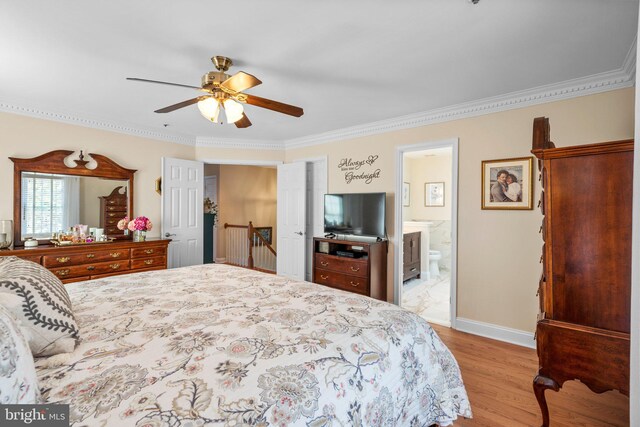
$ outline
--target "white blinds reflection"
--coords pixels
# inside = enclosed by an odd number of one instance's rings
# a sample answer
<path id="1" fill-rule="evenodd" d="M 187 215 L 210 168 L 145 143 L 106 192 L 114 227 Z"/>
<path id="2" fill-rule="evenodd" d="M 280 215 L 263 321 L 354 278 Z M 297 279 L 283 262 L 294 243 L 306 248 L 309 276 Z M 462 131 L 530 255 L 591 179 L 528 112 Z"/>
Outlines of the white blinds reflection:
<path id="1" fill-rule="evenodd" d="M 43 174 L 23 172 L 22 176 L 21 219 L 22 227 L 21 231 L 23 239 L 27 237 L 44 238 L 50 237 L 52 233 L 67 229 L 71 225 L 77 224 L 79 220 L 79 178 L 52 174 Z"/>

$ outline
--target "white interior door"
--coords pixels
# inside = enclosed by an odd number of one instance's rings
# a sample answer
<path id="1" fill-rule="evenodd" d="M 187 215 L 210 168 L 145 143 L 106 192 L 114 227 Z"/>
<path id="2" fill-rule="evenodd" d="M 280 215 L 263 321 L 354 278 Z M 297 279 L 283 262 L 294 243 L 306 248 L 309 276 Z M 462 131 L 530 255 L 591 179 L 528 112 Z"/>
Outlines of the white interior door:
<path id="1" fill-rule="evenodd" d="M 306 197 L 306 162 L 297 162 L 278 165 L 277 176 L 277 274 L 305 281 L 305 263 Z"/>
<path id="2" fill-rule="evenodd" d="M 313 245 L 313 237 L 321 237 L 324 233 L 324 196 L 327 192 L 327 163 L 326 158 L 306 162 L 307 176 L 307 182 L 306 237 L 306 265 L 305 280 L 312 281 Z"/>
<path id="3" fill-rule="evenodd" d="M 173 268 L 199 264 L 203 263 L 203 216 L 204 166 L 202 162 L 162 157 L 162 177 L 161 232 L 163 237 L 170 237 L 172 241 L 169 246 L 168 267 Z"/>

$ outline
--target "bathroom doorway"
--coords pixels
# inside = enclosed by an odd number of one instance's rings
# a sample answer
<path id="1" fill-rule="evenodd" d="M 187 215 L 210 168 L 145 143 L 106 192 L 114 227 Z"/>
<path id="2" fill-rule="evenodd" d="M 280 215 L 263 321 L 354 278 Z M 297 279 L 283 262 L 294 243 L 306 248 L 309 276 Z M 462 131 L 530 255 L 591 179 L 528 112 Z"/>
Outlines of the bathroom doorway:
<path id="1" fill-rule="evenodd" d="M 428 143 L 399 149 L 400 172 L 397 177 L 402 179 L 400 196 L 395 203 L 401 212 L 397 217 L 398 243 L 398 250 L 401 254 L 398 258 L 396 300 L 401 306 L 419 315 L 429 322 L 451 327 L 455 321 L 455 276 L 457 177 L 457 141 L 444 141 L 446 142 Z"/>

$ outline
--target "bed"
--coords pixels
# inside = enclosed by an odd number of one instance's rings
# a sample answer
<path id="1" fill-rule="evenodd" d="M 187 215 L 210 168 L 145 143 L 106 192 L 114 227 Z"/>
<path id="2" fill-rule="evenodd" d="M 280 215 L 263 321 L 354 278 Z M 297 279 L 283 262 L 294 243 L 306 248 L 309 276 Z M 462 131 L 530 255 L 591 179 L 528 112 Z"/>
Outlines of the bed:
<path id="1" fill-rule="evenodd" d="M 212 264 L 134 274 L 66 285 L 81 334 L 81 342 L 71 354 L 35 359 L 42 397 L 49 403 L 69 403 L 72 424 L 78 426 L 236 426 L 247 425 L 270 426 L 412 426 L 449 425 L 459 416 L 471 418 L 471 410 L 457 362 L 430 326 L 418 316 L 391 304 L 318 285 L 226 265 Z"/>

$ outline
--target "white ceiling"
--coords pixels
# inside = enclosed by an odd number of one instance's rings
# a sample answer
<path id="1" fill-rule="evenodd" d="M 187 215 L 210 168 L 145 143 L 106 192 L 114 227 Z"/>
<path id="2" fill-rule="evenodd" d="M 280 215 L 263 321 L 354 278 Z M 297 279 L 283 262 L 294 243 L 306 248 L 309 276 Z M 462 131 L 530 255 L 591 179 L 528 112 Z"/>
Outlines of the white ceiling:
<path id="1" fill-rule="evenodd" d="M 20 108 L 72 117 L 77 121 L 109 123 L 124 127 L 187 137 L 272 141 L 286 141 L 567 81 L 619 70 L 635 52 L 638 0 L 481 0 L 476 6 L 465 0 L 324 0 L 240 0 L 221 2 L 186 0 L 133 0 L 87 1 L 74 0 L 4 1 L 0 10 L 0 104 L 7 110 Z M 253 125 L 246 129 L 211 124 L 201 117 L 195 105 L 167 114 L 157 114 L 152 111 L 193 97 L 198 93 L 190 89 L 126 81 L 127 76 L 198 85 L 202 74 L 214 69 L 209 59 L 212 55 L 227 55 L 236 62 L 230 73 L 242 70 L 256 76 L 264 82 L 247 93 L 303 107 L 306 114 L 298 119 L 248 105 L 244 108 Z"/>

